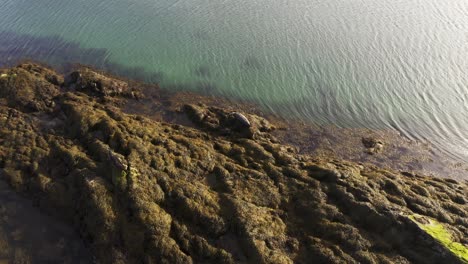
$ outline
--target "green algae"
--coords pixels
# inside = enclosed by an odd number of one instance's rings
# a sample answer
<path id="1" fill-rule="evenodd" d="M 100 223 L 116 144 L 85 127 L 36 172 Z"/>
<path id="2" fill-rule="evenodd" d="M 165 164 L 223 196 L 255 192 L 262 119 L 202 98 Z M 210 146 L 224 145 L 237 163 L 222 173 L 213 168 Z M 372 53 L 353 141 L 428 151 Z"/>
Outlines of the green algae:
<path id="1" fill-rule="evenodd" d="M 468 248 L 462 244 L 458 242 L 453 241 L 452 236 L 449 232 L 444 226 L 444 225 L 437 221 L 433 219 L 419 215 L 415 214 L 408 217 L 412 220 L 412 221 L 416 223 L 419 227 L 449 250 L 455 255 L 464 263 L 468 263 Z"/>
<path id="2" fill-rule="evenodd" d="M 0 73 L 0 78 L 5 78 L 14 77 L 12 78 L 17 77 L 17 74 L 15 73 L 11 74 L 3 73 L 1 75 Z"/>

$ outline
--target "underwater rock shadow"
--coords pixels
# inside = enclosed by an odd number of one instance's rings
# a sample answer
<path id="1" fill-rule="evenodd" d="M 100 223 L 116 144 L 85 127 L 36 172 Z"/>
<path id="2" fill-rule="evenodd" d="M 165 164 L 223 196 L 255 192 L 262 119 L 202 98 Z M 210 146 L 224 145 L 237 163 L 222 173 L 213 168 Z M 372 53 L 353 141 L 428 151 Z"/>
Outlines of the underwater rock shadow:
<path id="1" fill-rule="evenodd" d="M 201 30 L 196 30 L 191 34 L 191 38 L 195 40 L 199 40 L 206 41 L 211 39 L 210 35 L 207 31 Z"/>
<path id="2" fill-rule="evenodd" d="M 207 81 L 192 81 L 194 82 L 179 83 L 175 83 L 167 85 L 164 86 L 164 89 L 173 92 L 186 91 L 195 92 L 200 95 L 207 96 L 224 97 L 227 95 L 222 93 L 219 87 L 215 84 L 211 82 Z"/>
<path id="3" fill-rule="evenodd" d="M 144 81 L 150 83 L 158 83 L 162 81 L 164 74 L 161 72 L 151 72 L 147 71 L 142 67 L 130 67 L 117 63 L 108 60 L 109 50 L 105 48 L 87 48 L 83 47 L 78 43 L 73 41 L 69 41 L 57 35 L 47 36 L 36 36 L 28 34 L 22 34 L 9 31 L 0 31 L 0 58 L 4 58 L 0 62 L 0 67 L 11 67 L 23 61 L 36 61 L 47 64 L 57 69 L 61 72 L 66 72 L 73 68 L 77 64 L 88 65 L 104 71 L 138 81 Z"/>
<path id="4" fill-rule="evenodd" d="M 209 67 L 204 65 L 203 65 L 196 68 L 193 71 L 194 75 L 195 75 L 201 78 L 206 78 L 211 77 L 211 72 Z"/>
<path id="5" fill-rule="evenodd" d="M 257 70 L 262 68 L 263 67 L 262 63 L 257 57 L 250 55 L 245 58 L 242 63 L 243 68 L 248 69 L 255 69 Z"/>

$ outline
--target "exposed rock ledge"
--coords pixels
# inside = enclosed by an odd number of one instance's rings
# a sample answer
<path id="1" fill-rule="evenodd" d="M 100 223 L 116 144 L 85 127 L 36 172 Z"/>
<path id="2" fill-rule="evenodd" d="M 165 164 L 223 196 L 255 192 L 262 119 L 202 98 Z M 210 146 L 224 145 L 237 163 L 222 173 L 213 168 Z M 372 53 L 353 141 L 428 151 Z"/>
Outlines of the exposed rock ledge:
<path id="1" fill-rule="evenodd" d="M 269 133 L 274 127 L 261 117 L 242 113 L 240 117 L 222 109 L 197 105 L 186 106 L 182 111 L 192 120 L 195 128 L 159 122 L 142 116 L 125 114 L 120 108 L 122 101 L 142 98 L 145 94 L 129 83 L 86 69 L 65 78 L 48 69 L 32 64 L 25 64 L 18 67 L 0 71 L 0 177 L 8 181 L 15 190 L 38 202 L 40 208 L 60 218 L 73 226 L 94 253 L 98 263 L 466 263 L 468 238 L 468 186 L 466 182 L 399 173 L 374 167 L 298 154 L 293 148 L 282 145 Z M 430 223 L 437 223 L 437 232 L 429 231 Z M 0 259 L 9 256 L 9 252 L 0 251 Z"/>

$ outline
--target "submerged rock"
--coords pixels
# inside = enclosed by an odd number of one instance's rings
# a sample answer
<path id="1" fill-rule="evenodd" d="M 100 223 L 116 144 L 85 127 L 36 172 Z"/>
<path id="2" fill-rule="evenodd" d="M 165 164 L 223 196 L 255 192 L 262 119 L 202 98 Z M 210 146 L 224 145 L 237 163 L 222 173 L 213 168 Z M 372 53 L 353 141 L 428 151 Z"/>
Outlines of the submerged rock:
<path id="1" fill-rule="evenodd" d="M 205 66 L 201 66 L 199 67 L 194 70 L 194 74 L 198 76 L 199 77 L 206 78 L 211 76 L 211 73 L 209 67 Z"/>
<path id="2" fill-rule="evenodd" d="M 73 226 L 93 252 L 100 263 L 453 263 L 464 261 L 447 247 L 437 247 L 437 238 L 421 235 L 421 229 L 406 216 L 417 214 L 437 221 L 450 231 L 452 241 L 465 247 L 468 243 L 468 204 L 464 198 L 468 192 L 468 183 L 422 176 L 407 177 L 397 172 L 330 158 L 319 158 L 300 154 L 293 148 L 280 144 L 270 133 L 274 128 L 267 120 L 259 116 L 244 113 L 236 117 L 231 110 L 204 105 L 186 104 L 182 110 L 190 120 L 192 127 L 160 122 L 138 115 L 125 114 L 113 101 L 102 99 L 115 96 L 131 100 L 123 95 L 132 90 L 127 83 L 88 69 L 66 81 L 63 90 L 32 70 L 13 68 L 6 73 L 16 72 L 25 85 L 17 85 L 15 81 L 1 83 L 0 118 L 0 178 L 6 180 L 13 189 L 38 202 L 39 206 Z M 40 107 L 33 114 L 15 101 L 30 101 L 40 103 L 49 98 L 35 92 L 44 89 L 54 90 L 53 99 L 57 107 Z"/>

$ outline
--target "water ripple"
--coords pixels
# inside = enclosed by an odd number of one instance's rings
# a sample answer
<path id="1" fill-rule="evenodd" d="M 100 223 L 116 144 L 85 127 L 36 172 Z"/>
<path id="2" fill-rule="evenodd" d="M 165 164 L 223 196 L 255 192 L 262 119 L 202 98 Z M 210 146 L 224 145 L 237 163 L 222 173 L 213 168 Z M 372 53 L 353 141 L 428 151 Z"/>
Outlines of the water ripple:
<path id="1" fill-rule="evenodd" d="M 45 61 L 51 64 L 64 65 L 66 60 L 91 64 L 125 75 L 150 81 L 161 81 L 162 86 L 183 89 L 204 90 L 202 92 L 255 101 L 284 116 L 301 118 L 322 124 L 353 127 L 390 128 L 398 130 L 409 138 L 434 142 L 439 150 L 461 159 L 467 159 L 468 145 L 464 134 L 468 129 L 468 44 L 468 2 L 464 0 L 441 1 L 437 0 L 406 0 L 356 1 L 322 0 L 273 1 L 261 0 L 242 2 L 235 1 L 173 0 L 112 0 L 97 1 L 85 0 L 38 0 L 33 2 L 26 0 L 2 0 L 0 4 L 0 54 L 4 59 L 1 64 L 8 64 L 17 59 L 26 57 Z M 209 74 L 194 74 L 201 67 L 209 69 Z"/>

